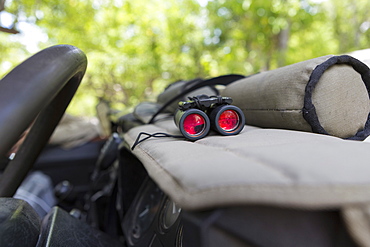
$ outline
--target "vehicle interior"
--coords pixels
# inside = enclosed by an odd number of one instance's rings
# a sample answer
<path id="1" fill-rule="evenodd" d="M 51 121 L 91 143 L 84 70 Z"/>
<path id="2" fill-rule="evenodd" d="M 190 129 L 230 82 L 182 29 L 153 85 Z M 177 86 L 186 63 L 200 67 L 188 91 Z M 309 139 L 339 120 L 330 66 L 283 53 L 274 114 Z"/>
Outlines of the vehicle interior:
<path id="1" fill-rule="evenodd" d="M 0 152 L 3 158 L 0 180 L 0 246 L 69 246 L 74 247 L 91 246 L 149 246 L 222 247 L 226 246 L 245 247 L 330 246 L 370 246 L 370 225 L 369 218 L 370 184 L 368 154 L 369 144 L 366 138 L 370 133 L 369 105 L 370 70 L 366 65 L 349 56 L 335 56 L 323 57 L 283 68 L 250 76 L 238 75 L 226 75 L 215 78 L 175 82 L 159 96 L 157 102 L 142 102 L 132 113 L 124 115 L 105 113 L 101 121 L 109 122 L 111 135 L 106 139 L 99 139 L 68 150 L 48 144 L 49 139 L 60 120 L 83 78 L 87 65 L 86 55 L 76 47 L 68 45 L 56 45 L 40 51 L 16 67 L 0 81 Z M 49 211 L 41 217 L 28 201 L 14 197 L 22 183 L 33 172 L 41 172 L 50 178 L 50 185 L 55 201 Z M 173 120 L 179 101 L 184 102 L 181 114 L 188 113 L 187 105 L 210 118 L 205 135 L 192 139 L 181 132 L 186 130 L 184 120 Z M 233 99 L 232 104 L 244 111 L 245 119 L 238 118 L 238 129 L 216 126 L 221 113 L 217 114 L 214 105 L 229 105 L 229 96 Z M 26 131 L 25 138 L 13 158 L 9 158 L 9 152 Z M 214 97 L 197 96 L 202 94 L 224 96 Z"/>

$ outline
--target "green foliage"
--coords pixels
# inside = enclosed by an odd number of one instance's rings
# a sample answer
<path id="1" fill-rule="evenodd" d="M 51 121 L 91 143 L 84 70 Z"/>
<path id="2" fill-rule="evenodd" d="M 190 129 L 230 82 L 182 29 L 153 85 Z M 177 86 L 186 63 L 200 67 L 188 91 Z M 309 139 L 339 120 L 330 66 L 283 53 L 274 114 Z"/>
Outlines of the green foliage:
<path id="1" fill-rule="evenodd" d="M 137 1 L 113 0 L 40 0 L 36 2 L 29 0 L 6 0 L 5 10 L 13 15 L 15 23 L 27 22 L 38 26 L 48 37 L 47 41 L 36 44 L 40 49 L 56 44 L 71 44 L 77 46 L 86 53 L 89 61 L 87 73 L 79 90 L 69 109 L 71 113 L 82 115 L 95 115 L 94 108 L 100 98 L 110 101 L 117 110 L 129 109 L 142 100 L 153 100 L 169 83 L 181 79 L 191 79 L 197 77 L 210 77 L 229 73 L 250 74 L 283 66 L 323 55 L 345 53 L 357 49 L 366 48 L 370 38 L 370 21 L 366 11 L 370 6 L 367 0 L 322 1 L 298 0 L 237 0 L 233 1 L 219 0 L 169 0 Z M 23 34 L 8 34 L 0 32 L 0 75 L 4 74 L 12 67 L 33 53 L 19 37 Z"/>

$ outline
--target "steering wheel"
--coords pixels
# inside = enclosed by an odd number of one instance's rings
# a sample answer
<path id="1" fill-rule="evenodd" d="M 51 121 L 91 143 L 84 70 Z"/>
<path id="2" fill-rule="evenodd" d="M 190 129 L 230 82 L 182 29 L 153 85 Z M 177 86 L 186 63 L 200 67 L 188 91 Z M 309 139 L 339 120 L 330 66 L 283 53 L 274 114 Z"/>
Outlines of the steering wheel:
<path id="1" fill-rule="evenodd" d="M 43 50 L 29 58 L 15 68 L 0 81 L 0 155 L 5 156 L 23 133 L 31 126 L 26 138 L 13 159 L 9 163 L 0 177 L 0 197 L 12 197 L 31 168 L 59 122 L 78 87 L 85 73 L 87 65 L 87 59 L 84 53 L 76 47 L 68 45 L 57 45 Z"/>

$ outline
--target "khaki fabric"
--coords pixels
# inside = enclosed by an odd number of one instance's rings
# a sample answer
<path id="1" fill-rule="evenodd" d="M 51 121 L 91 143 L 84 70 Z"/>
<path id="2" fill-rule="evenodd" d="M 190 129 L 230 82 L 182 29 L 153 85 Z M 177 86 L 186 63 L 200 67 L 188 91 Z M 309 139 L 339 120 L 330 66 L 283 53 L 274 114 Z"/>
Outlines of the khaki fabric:
<path id="1" fill-rule="evenodd" d="M 370 204 L 363 204 L 358 205 L 350 205 L 345 207 L 343 211 L 343 217 L 346 223 L 348 229 L 350 233 L 354 239 L 359 245 L 365 247 L 370 247 Z"/>
<path id="2" fill-rule="evenodd" d="M 73 116 L 66 113 L 62 118 L 60 122 L 57 126 L 50 138 L 49 143 L 53 145 L 60 145 L 62 148 L 67 149 L 73 148 L 84 144 L 100 136 L 101 132 L 98 126 L 94 124 L 90 121 L 86 119 L 79 117 Z"/>
<path id="3" fill-rule="evenodd" d="M 171 138 L 151 138 L 139 144 L 133 152 L 143 163 L 149 174 L 169 196 L 183 207 L 189 209 L 198 209 L 229 205 L 252 204 L 260 204 L 277 205 L 287 207 L 312 208 L 322 208 L 341 207 L 355 203 L 370 203 L 370 166 L 368 161 L 370 157 L 370 143 L 344 140 L 329 136 L 304 132 L 274 129 L 261 129 L 247 125 L 241 134 L 234 136 L 220 136 L 215 134 L 194 142 Z M 171 119 L 156 124 L 137 127 L 124 134 L 128 145 L 132 146 L 139 133 L 143 131 L 149 133 L 163 132 L 175 134 L 180 134 Z"/>
<path id="4" fill-rule="evenodd" d="M 363 129 L 370 111 L 370 103 L 368 93 L 359 73 L 356 72 L 351 66 L 345 65 L 335 65 L 327 70 L 322 76 L 314 91 L 312 99 L 315 106 L 318 117 L 321 124 L 327 132 L 343 138 L 352 136 L 359 130 Z"/>
<path id="5" fill-rule="evenodd" d="M 352 236 L 360 246 L 370 246 L 370 139 L 363 142 L 346 140 L 335 137 L 305 132 L 280 129 L 263 129 L 246 125 L 242 132 L 235 136 L 220 136 L 213 133 L 206 137 L 195 142 L 172 138 L 151 138 L 137 145 L 133 152 L 143 164 L 151 177 L 168 196 L 182 207 L 188 210 L 199 210 L 227 206 L 250 205 L 265 205 L 310 210 L 336 208 L 342 212 L 346 223 Z M 154 125 L 147 125 L 134 128 L 123 136 L 129 148 L 133 145 L 140 132 L 152 133 L 163 132 L 180 135 L 172 119 L 159 121 Z"/>
<path id="6" fill-rule="evenodd" d="M 303 117 L 302 112 L 304 101 L 305 89 L 313 70 L 319 65 L 326 61 L 333 56 L 330 55 L 309 60 L 270 71 L 263 72 L 235 82 L 227 86 L 223 92 L 223 96 L 229 96 L 235 101 L 232 103 L 241 108 L 245 115 L 247 124 L 263 127 L 274 128 L 280 128 L 305 131 L 311 131 L 311 126 L 307 123 Z M 364 127 L 370 110 L 369 96 L 360 75 L 350 65 L 334 65 L 326 71 L 320 79 L 313 93 L 312 99 L 316 109 L 318 118 L 321 124 L 328 133 L 332 135 L 344 138 L 352 136 Z"/>

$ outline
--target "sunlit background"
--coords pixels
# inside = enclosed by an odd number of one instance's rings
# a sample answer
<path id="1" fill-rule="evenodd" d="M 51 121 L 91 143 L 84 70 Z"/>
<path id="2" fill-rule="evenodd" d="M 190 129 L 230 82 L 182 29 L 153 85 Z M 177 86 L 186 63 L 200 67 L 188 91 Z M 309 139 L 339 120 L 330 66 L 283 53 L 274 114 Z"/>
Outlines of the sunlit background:
<path id="1" fill-rule="evenodd" d="M 367 12 L 370 8 L 370 0 L 235 0 L 231 1 L 221 0 L 137 0 L 133 1 L 117 0 L 0 0 L 0 77 L 4 76 L 14 66 L 41 49 L 58 44 L 68 44 L 75 45 L 86 53 L 89 61 L 88 71 L 74 100 L 68 111 L 76 115 L 95 115 L 95 106 L 100 98 L 110 101 L 117 110 L 127 110 L 142 100 L 153 100 L 169 83 L 181 79 L 205 78 L 232 73 L 247 75 L 324 55 L 349 53 L 356 50 L 370 48 L 370 16 Z"/>

